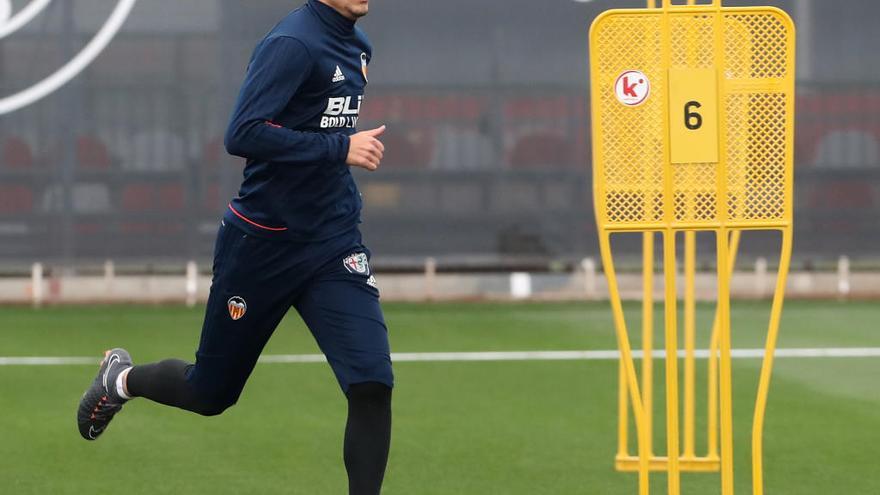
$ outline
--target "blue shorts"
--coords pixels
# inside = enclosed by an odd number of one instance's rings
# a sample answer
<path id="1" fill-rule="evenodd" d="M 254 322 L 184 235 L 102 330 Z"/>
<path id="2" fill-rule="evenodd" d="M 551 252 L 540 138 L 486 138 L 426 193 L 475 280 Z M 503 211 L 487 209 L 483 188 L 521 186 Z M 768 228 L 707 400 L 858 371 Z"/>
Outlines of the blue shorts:
<path id="1" fill-rule="evenodd" d="M 221 223 L 215 247 L 212 284 L 195 365 L 188 378 L 198 389 L 236 400 L 270 336 L 291 307 L 296 309 L 312 333 L 334 372 L 344 393 L 353 384 L 373 381 L 394 386 L 387 329 L 379 302 L 379 292 L 369 265 L 370 252 L 361 242 L 360 232 L 356 229 L 327 240 L 310 243 L 295 243 L 255 237 L 225 221 Z"/>

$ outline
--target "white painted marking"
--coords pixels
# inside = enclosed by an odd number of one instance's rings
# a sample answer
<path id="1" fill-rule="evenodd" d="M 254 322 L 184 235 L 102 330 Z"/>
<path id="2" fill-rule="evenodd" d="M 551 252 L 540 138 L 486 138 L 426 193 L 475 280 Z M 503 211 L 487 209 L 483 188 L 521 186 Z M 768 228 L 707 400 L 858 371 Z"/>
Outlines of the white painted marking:
<path id="1" fill-rule="evenodd" d="M 11 16 L 13 8 L 10 0 L 0 0 L 0 26 L 4 25 L 8 20 Z"/>
<path id="2" fill-rule="evenodd" d="M 0 4 L 0 39 L 4 38 L 15 32 L 28 23 L 41 13 L 50 4 L 52 0 L 34 0 L 12 17 L 12 6 L 10 0 L 3 0 Z"/>
<path id="3" fill-rule="evenodd" d="M 101 358 L 87 357 L 2 357 L 0 360 L 0 365 L 7 366 L 19 365 L 24 366 L 49 365 L 96 365 L 100 364 Z"/>
<path id="4" fill-rule="evenodd" d="M 7 114 L 29 105 L 47 96 L 66 84 L 78 75 L 99 56 L 115 36 L 128 17 L 137 0 L 120 0 L 104 25 L 90 42 L 73 58 L 54 73 L 41 81 L 26 89 L 12 95 L 0 99 L 0 115 Z M 0 34 L 5 36 L 19 17 L 24 15 L 24 10 L 5 24 L 5 30 Z M 35 2 L 29 5 L 40 5 Z"/>
<path id="5" fill-rule="evenodd" d="M 615 350 L 595 350 L 591 351 L 525 351 L 471 352 L 403 353 L 392 353 L 393 362 L 487 362 L 510 361 L 542 361 L 615 360 L 619 358 L 619 352 Z M 775 350 L 775 358 L 839 358 L 880 357 L 880 348 L 791 348 Z M 73 365 L 98 365 L 101 359 L 91 357 L 0 357 L 0 366 Z M 260 363 L 282 364 L 291 363 L 321 363 L 327 361 L 322 354 L 306 354 L 304 355 L 265 355 L 260 358 Z M 738 359 L 753 359 L 764 358 L 764 349 L 734 349 L 731 357 Z M 695 357 L 702 359 L 708 358 L 709 354 L 708 350 L 696 350 Z M 665 353 L 662 349 L 653 352 L 654 357 L 663 359 Z M 641 351 L 634 351 L 632 355 L 636 358 L 642 357 Z M 684 351 L 679 351 L 679 357 L 684 357 Z"/>

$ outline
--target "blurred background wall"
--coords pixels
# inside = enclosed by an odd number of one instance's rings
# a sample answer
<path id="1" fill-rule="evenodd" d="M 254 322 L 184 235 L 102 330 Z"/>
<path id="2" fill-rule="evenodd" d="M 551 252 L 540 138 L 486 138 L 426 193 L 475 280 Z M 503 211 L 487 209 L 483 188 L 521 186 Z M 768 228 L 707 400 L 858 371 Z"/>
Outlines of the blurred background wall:
<path id="1" fill-rule="evenodd" d="M 379 173 L 356 173 L 365 201 L 363 233 L 378 259 L 390 264 L 431 255 L 492 264 L 506 259 L 575 260 L 598 253 L 592 214 L 587 29 L 594 16 L 610 7 L 642 7 L 642 1 L 502 0 L 373 0 L 370 15 L 361 23 L 375 46 L 360 128 L 387 123 L 386 158 Z M 39 260 L 70 267 L 111 259 L 133 264 L 176 264 L 192 258 L 207 266 L 218 221 L 240 180 L 243 161 L 225 154 L 221 138 L 253 45 L 282 17 L 303 0 L 141 0 L 111 46 L 79 77 L 51 96 L 28 108 L 0 117 L 0 267 L 15 267 Z M 762 2 L 785 8 L 799 25 L 796 166 L 796 264 L 820 264 L 844 254 L 865 264 L 880 262 L 880 54 L 880 2 L 865 0 L 793 0 Z M 108 0 L 58 0 L 24 29 L 0 42 L 0 95 L 8 95 L 46 77 L 77 53 L 107 18 L 115 3 Z M 768 243 L 758 239 L 744 244 L 745 252 L 767 254 Z M 12 0 L 15 12 L 29 2 Z"/>

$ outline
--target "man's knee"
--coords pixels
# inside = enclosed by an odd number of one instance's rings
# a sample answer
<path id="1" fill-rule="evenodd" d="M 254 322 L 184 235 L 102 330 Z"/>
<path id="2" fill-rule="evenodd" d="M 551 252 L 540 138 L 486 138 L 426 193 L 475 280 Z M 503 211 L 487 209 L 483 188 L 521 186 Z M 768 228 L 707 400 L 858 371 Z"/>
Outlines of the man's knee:
<path id="1" fill-rule="evenodd" d="M 203 416 L 216 416 L 221 414 L 236 403 L 243 389 L 247 376 L 235 373 L 223 372 L 222 367 L 229 366 L 225 363 L 207 361 L 201 356 L 189 376 L 189 380 L 192 402 L 187 409 Z"/>
<path id="2" fill-rule="evenodd" d="M 217 416 L 236 404 L 243 387 L 235 383 L 231 383 L 227 380 L 220 380 L 207 383 L 196 383 L 193 392 L 194 405 L 190 410 L 204 416 Z"/>
<path id="3" fill-rule="evenodd" d="M 203 416 L 218 416 L 237 403 L 238 395 L 232 396 L 226 393 L 208 393 L 200 396 L 192 409 L 195 412 Z"/>
<path id="4" fill-rule="evenodd" d="M 349 387 L 346 396 L 351 404 L 364 404 L 373 407 L 378 407 L 383 408 L 390 407 L 392 391 L 391 387 L 384 383 L 372 381 L 353 384 Z"/>
<path id="5" fill-rule="evenodd" d="M 385 353 L 374 352 L 357 356 L 357 363 L 352 366 L 334 366 L 334 371 L 346 396 L 366 400 L 376 397 L 384 399 L 386 395 L 390 395 L 394 382 L 394 375 L 389 354 Z"/>

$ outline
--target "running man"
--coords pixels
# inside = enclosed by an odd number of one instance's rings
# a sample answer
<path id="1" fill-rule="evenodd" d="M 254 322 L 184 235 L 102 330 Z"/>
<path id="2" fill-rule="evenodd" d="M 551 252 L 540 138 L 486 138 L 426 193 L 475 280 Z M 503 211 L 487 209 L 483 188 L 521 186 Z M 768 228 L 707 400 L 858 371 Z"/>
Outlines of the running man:
<path id="1" fill-rule="evenodd" d="M 86 440 L 96 440 L 125 403 L 137 396 L 211 417 L 235 404 L 268 339 L 291 306 L 297 310 L 326 356 L 349 404 L 343 451 L 351 495 L 380 494 L 389 450 L 393 379 L 387 330 L 379 302 L 379 292 L 369 264 L 370 252 L 362 243 L 359 230 L 361 199 L 349 167 L 377 170 L 385 149 L 379 139 L 385 127 L 357 133 L 355 129 L 367 80 L 367 67 L 371 59 L 371 44 L 354 22 L 368 12 L 368 0 L 307 0 L 306 4 L 289 14 L 259 43 L 254 52 L 224 141 L 230 154 L 247 159 L 239 195 L 229 205 L 220 226 L 214 251 L 213 280 L 195 364 L 173 359 L 136 366 L 126 350 L 118 348 L 106 352 L 97 377 L 82 397 L 77 416 L 79 431 Z"/>

